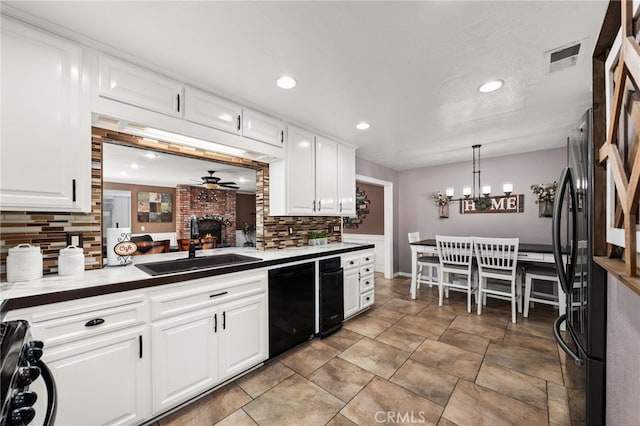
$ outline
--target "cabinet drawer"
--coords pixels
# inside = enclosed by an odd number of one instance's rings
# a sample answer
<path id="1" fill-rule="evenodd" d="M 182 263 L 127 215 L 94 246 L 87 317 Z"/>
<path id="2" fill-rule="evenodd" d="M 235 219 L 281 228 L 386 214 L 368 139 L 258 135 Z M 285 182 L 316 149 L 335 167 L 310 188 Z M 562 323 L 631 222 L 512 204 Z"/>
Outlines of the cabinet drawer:
<path id="1" fill-rule="evenodd" d="M 365 308 L 372 305 L 374 302 L 374 293 L 373 291 L 368 293 L 360 295 L 360 309 L 364 309 Z"/>
<path id="2" fill-rule="evenodd" d="M 362 266 L 370 264 L 373 265 L 374 263 L 374 255 L 370 253 L 371 254 L 361 255 L 360 258 L 360 263 Z"/>
<path id="3" fill-rule="evenodd" d="M 151 316 L 152 320 L 197 310 L 239 298 L 262 293 L 266 291 L 266 273 L 243 276 L 216 278 L 206 278 L 192 281 L 187 285 L 168 291 L 159 292 L 151 296 Z"/>
<path id="4" fill-rule="evenodd" d="M 360 271 L 361 277 L 363 277 L 374 273 L 374 265 L 372 264 L 364 266 L 362 266 L 360 267 Z"/>
<path id="5" fill-rule="evenodd" d="M 145 323 L 147 319 L 147 304 L 143 302 L 117 306 L 104 309 L 90 311 L 46 321 L 35 322 L 36 317 L 34 314 L 34 322 L 31 329 L 35 338 L 44 340 L 49 347 L 75 340 L 82 339 Z"/>
<path id="6" fill-rule="evenodd" d="M 356 254 L 357 255 L 346 255 L 341 257 L 341 266 L 345 269 L 353 268 L 361 266 L 360 265 L 360 255 Z"/>
<path id="7" fill-rule="evenodd" d="M 373 273 L 368 275 L 364 276 L 361 277 L 360 282 L 360 291 L 361 293 L 365 293 L 374 289 L 374 277 Z"/>

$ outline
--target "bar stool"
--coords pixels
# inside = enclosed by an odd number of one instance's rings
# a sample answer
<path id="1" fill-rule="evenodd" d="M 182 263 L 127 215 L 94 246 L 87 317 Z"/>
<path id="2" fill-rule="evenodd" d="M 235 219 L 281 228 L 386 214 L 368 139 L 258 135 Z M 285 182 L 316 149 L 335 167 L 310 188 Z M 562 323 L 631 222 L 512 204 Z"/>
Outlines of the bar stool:
<path id="1" fill-rule="evenodd" d="M 566 296 L 561 287 L 555 267 L 546 267 L 538 265 L 525 267 L 525 280 L 524 303 L 523 317 L 528 317 L 531 302 L 536 302 L 549 305 L 558 306 L 560 316 L 566 313 Z M 551 291 L 542 291 L 542 288 L 535 288 L 535 281 L 544 281 L 552 283 Z"/>
<path id="2" fill-rule="evenodd" d="M 440 265 L 438 256 L 432 256 L 419 254 L 417 261 L 417 266 L 418 270 L 416 278 L 416 289 L 420 288 L 420 283 L 429 284 L 431 288 L 433 284 L 438 285 L 439 281 L 439 275 Z M 410 243 L 420 241 L 421 239 L 419 232 L 408 232 L 408 238 Z M 426 268 L 427 274 L 423 273 Z"/>

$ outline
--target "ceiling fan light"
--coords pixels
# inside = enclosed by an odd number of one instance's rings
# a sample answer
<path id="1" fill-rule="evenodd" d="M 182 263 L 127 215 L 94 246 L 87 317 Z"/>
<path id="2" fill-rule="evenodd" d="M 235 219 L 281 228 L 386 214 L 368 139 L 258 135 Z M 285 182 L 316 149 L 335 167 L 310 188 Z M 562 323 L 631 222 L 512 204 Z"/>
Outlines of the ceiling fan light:
<path id="1" fill-rule="evenodd" d="M 203 186 L 208 189 L 210 190 L 217 189 L 218 187 L 218 185 L 214 183 L 203 183 Z"/>

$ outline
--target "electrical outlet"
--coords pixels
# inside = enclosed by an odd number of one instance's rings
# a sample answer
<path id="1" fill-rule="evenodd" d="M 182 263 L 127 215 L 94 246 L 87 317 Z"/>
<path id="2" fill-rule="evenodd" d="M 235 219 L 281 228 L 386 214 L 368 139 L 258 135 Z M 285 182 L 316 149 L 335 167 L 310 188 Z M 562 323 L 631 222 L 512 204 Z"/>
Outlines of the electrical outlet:
<path id="1" fill-rule="evenodd" d="M 293 235 L 294 234 L 294 230 L 292 226 L 289 226 L 288 229 L 288 233 L 289 235 Z"/>
<path id="2" fill-rule="evenodd" d="M 338 225 L 334 225 L 333 228 L 333 232 L 340 232 L 340 226 Z"/>
<path id="3" fill-rule="evenodd" d="M 70 245 L 78 247 L 83 247 L 83 235 L 82 233 L 72 232 L 67 232 L 66 234 L 66 238 L 67 246 L 71 246 Z"/>

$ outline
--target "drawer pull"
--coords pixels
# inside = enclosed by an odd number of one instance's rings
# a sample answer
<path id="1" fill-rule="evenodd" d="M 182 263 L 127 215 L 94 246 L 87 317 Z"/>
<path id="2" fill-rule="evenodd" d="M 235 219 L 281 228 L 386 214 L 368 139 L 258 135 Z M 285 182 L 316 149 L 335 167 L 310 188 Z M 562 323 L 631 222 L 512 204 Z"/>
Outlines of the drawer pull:
<path id="1" fill-rule="evenodd" d="M 228 291 L 225 291 L 223 292 L 212 294 L 208 297 L 212 298 L 220 296 L 227 294 L 228 294 Z"/>
<path id="2" fill-rule="evenodd" d="M 214 314 L 214 333 L 217 333 L 217 314 Z"/>
<path id="3" fill-rule="evenodd" d="M 370 297 L 366 297 L 366 300 L 369 301 L 370 299 Z"/>
<path id="4" fill-rule="evenodd" d="M 99 325 L 104 323 L 105 321 L 104 319 L 100 318 L 95 318 L 97 319 L 93 319 L 85 323 L 85 327 L 91 327 Z"/>
<path id="5" fill-rule="evenodd" d="M 354 261 L 350 261 L 349 264 L 352 265 L 355 263 Z"/>
<path id="6" fill-rule="evenodd" d="M 223 320 L 222 327 L 224 331 L 226 328 L 226 311 L 223 311 Z"/>

